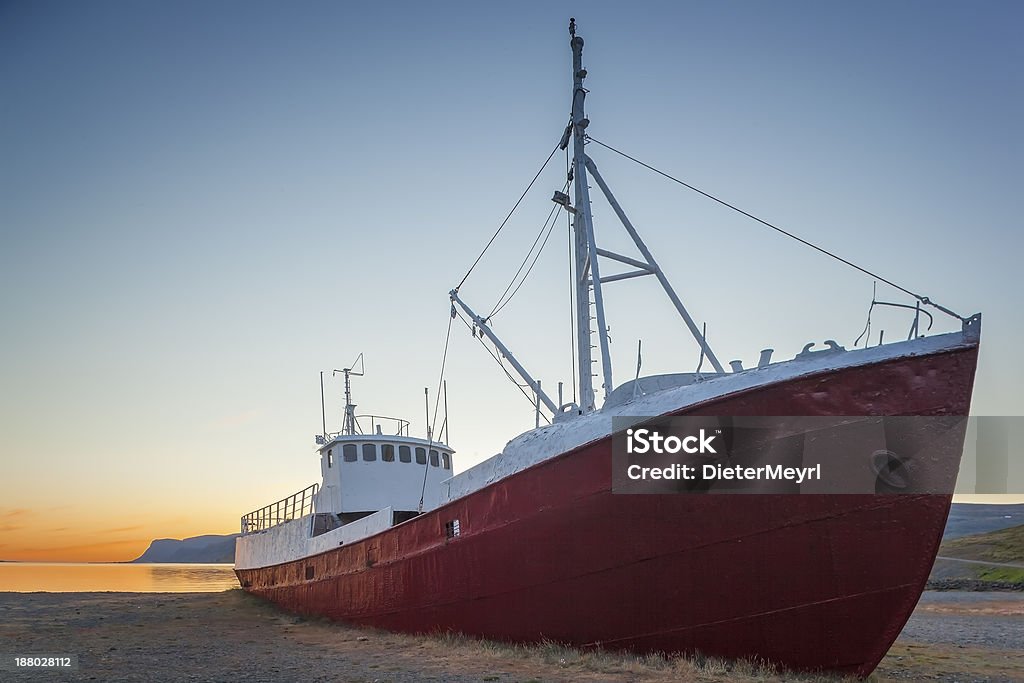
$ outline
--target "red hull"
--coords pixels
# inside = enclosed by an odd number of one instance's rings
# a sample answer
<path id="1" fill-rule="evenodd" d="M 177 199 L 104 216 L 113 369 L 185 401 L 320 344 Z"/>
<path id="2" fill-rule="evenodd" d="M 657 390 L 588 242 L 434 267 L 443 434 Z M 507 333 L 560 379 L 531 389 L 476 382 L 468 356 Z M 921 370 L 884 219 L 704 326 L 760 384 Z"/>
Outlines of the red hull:
<path id="1" fill-rule="evenodd" d="M 500 640 L 531 642 L 546 638 L 565 643 L 646 652 L 697 652 L 728 657 L 757 656 L 794 669 L 825 669 L 864 675 L 872 671 L 895 639 L 916 604 L 932 566 L 949 509 L 950 495 L 612 495 L 611 439 L 605 439 L 541 463 L 371 538 L 315 556 L 271 567 L 236 571 L 245 588 L 292 611 L 405 632 L 453 631 Z M 797 379 L 722 398 L 678 412 L 693 415 L 967 415 L 978 349 L 973 346 L 926 356 L 909 357 Z M 458 518 L 462 534 L 447 541 L 444 523 Z"/>

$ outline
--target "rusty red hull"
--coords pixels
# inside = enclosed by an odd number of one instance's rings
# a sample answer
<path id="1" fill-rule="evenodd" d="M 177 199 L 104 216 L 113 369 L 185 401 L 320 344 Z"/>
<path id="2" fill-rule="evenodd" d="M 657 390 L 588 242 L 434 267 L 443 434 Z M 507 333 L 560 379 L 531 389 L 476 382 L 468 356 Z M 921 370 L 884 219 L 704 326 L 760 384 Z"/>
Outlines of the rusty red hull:
<path id="1" fill-rule="evenodd" d="M 872 671 L 900 632 L 921 594 L 938 548 L 950 504 L 950 495 L 616 495 L 611 493 L 611 439 L 604 439 L 541 463 L 368 539 L 302 560 L 258 569 L 236 570 L 243 587 L 291 611 L 400 631 L 415 632 L 452 631 L 499 640 L 529 642 L 547 638 L 564 643 L 648 652 L 695 652 L 728 657 L 757 656 L 790 668 L 830 670 L 864 675 Z M 967 415 L 978 349 L 966 347 L 947 352 L 903 358 L 788 381 L 682 409 L 677 414 L 735 415 Z M 444 524 L 458 518 L 461 535 L 447 540 Z"/>

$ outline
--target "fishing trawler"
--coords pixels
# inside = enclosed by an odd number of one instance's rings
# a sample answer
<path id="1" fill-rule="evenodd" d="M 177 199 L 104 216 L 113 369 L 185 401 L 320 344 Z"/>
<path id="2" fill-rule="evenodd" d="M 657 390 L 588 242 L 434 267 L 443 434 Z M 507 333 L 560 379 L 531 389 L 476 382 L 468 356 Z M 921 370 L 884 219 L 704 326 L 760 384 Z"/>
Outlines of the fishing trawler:
<path id="1" fill-rule="evenodd" d="M 884 656 L 917 603 L 936 555 L 953 489 L 907 487 L 923 470 L 906 467 L 894 450 L 867 450 L 834 440 L 840 459 L 856 471 L 870 471 L 881 488 L 837 494 L 790 488 L 764 495 L 716 495 L 714 491 L 633 496 L 615 491 L 615 444 L 625 425 L 652 418 L 834 417 L 861 418 L 966 416 L 969 412 L 980 338 L 980 315 L 965 317 L 843 260 L 909 295 L 913 304 L 871 302 L 907 308 L 914 317 L 906 340 L 848 349 L 828 339 L 821 349 L 811 342 L 794 358 L 775 361 L 766 349 L 753 369 L 734 361 L 725 369 L 587 152 L 591 139 L 584 110 L 583 41 L 570 21 L 573 85 L 571 118 L 555 150 L 573 147 L 569 177 L 553 198 L 555 209 L 569 213 L 574 241 L 575 333 L 578 391 L 574 401 L 554 400 L 465 298 L 461 283 L 449 292 L 452 320 L 462 320 L 531 390 L 539 426 L 510 440 L 500 454 L 453 475 L 453 449 L 429 430 L 426 438 L 412 437 L 406 420 L 356 416 L 346 368 L 346 403 L 342 430 L 316 438 L 323 482 L 243 517 L 236 552 L 236 573 L 242 587 L 291 611 L 404 632 L 452 632 L 512 642 L 551 640 L 582 647 L 756 658 L 790 668 L 867 675 Z M 655 277 L 701 350 L 697 371 L 635 378 L 613 385 L 602 289 L 614 281 L 644 276 Z M 629 256 L 598 247 L 590 211 L 592 179 L 640 254 Z M 955 431 L 951 444 L 920 459 L 933 478 L 948 483 L 956 478 L 964 434 Z M 954 332 L 922 336 L 932 309 L 956 321 Z M 599 407 L 592 368 L 599 360 L 602 400 Z M 633 270 L 602 275 L 608 262 Z"/>

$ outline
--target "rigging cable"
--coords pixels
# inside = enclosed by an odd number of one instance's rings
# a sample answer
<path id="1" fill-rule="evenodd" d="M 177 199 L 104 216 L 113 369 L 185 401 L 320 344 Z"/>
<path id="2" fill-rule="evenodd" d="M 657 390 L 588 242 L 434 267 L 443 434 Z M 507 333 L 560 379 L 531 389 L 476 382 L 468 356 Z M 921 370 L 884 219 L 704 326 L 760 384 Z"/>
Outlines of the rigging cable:
<path id="1" fill-rule="evenodd" d="M 608 149 L 658 174 L 706 197 L 759 223 L 795 240 L 869 276 L 885 283 L 909 295 L 926 305 L 930 305 L 947 314 L 966 322 L 964 317 L 940 305 L 933 302 L 927 297 L 916 293 L 843 258 L 811 242 L 768 222 L 698 188 L 668 174 L 644 162 L 592 137 L 587 136 L 588 140 Z"/>
<path id="2" fill-rule="evenodd" d="M 468 278 L 499 234 L 534 184 L 554 155 L 559 148 L 559 144 L 556 144 L 541 167 L 530 182 L 512 208 L 468 270 L 459 283 L 455 288 L 456 293 Z"/>
<path id="3" fill-rule="evenodd" d="M 519 268 L 490 314 L 486 316 L 485 321 L 490 319 L 504 308 L 517 293 L 531 273 L 549 239 L 557 220 L 552 220 L 560 204 L 554 204 L 534 242 Z M 532 261 L 513 291 L 508 294 L 513 285 L 532 255 Z M 543 240 L 534 255 L 533 251 L 543 235 Z M 567 189 L 568 184 L 562 189 Z M 504 298 L 507 293 L 508 297 Z"/>
<path id="4" fill-rule="evenodd" d="M 859 343 L 861 339 L 866 337 L 865 346 L 866 347 L 870 340 L 871 318 L 872 312 L 877 302 L 877 283 L 873 282 L 873 290 L 871 303 L 868 310 L 865 327 L 861 333 L 854 342 L 853 346 L 856 347 Z"/>
<path id="5" fill-rule="evenodd" d="M 519 384 L 501 361 L 499 356 L 492 351 L 476 333 L 475 327 L 468 321 L 465 318 L 461 312 L 457 312 L 458 317 L 466 326 L 473 336 L 496 362 L 509 379 L 519 390 L 534 408 L 537 405 L 535 399 L 530 397 L 529 393 L 523 388 L 529 384 Z M 542 411 L 540 416 L 550 425 L 550 421 Z"/>
<path id="6" fill-rule="evenodd" d="M 427 478 L 430 465 L 429 451 L 435 442 L 433 437 L 436 424 L 437 415 L 442 383 L 444 382 L 444 375 L 448 348 L 451 334 L 452 321 L 455 317 L 450 315 L 444 348 L 436 398 L 433 417 L 431 423 L 428 427 L 428 438 L 427 457 L 424 466 L 424 472 L 418 511 L 422 512 L 423 508 Z M 452 312 L 455 312 L 454 304 L 452 304 Z"/>

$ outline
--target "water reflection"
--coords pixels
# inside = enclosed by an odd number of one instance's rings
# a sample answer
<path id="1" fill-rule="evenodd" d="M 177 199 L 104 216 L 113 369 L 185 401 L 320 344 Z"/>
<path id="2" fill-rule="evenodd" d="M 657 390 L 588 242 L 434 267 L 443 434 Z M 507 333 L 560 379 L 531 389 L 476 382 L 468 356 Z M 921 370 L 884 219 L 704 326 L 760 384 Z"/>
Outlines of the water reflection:
<path id="1" fill-rule="evenodd" d="M 0 567 L 0 591 L 30 592 L 218 592 L 237 587 L 238 583 L 230 564 L 114 564 L 92 563 L 15 563 L 1 562 Z"/>

